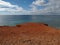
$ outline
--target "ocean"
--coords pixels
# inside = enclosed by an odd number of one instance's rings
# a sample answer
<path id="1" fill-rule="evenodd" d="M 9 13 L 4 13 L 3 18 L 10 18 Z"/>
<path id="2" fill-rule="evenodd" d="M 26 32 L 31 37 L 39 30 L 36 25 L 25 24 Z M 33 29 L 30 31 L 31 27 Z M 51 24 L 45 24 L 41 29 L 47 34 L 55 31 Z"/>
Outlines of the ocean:
<path id="1" fill-rule="evenodd" d="M 16 24 L 20 24 L 28 22 L 36 22 L 40 23 L 41 21 L 41 23 L 45 23 L 52 27 L 60 28 L 60 16 L 58 15 L 0 15 L 0 26 L 15 26 Z"/>

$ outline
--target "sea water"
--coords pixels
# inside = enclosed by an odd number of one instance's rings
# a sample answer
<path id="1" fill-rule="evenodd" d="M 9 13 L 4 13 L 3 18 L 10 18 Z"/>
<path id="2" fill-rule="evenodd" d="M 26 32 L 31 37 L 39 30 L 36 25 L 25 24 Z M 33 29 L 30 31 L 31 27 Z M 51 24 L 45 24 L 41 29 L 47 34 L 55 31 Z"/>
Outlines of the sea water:
<path id="1" fill-rule="evenodd" d="M 54 27 L 58 27 L 59 29 L 60 25 L 60 16 L 58 15 L 0 15 L 0 26 L 15 26 L 16 24 L 20 24 L 28 22 L 36 22 L 41 23 L 39 22 L 44 23 L 45 23 L 49 25 L 50 26 Z"/>

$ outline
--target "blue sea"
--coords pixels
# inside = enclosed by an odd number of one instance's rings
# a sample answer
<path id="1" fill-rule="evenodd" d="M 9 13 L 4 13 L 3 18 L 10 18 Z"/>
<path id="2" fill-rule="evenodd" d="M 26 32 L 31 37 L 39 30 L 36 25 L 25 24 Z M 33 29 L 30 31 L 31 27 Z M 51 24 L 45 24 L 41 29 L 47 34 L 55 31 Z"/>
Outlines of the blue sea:
<path id="1" fill-rule="evenodd" d="M 15 26 L 16 24 L 20 24 L 28 22 L 38 22 L 45 23 L 52 27 L 60 28 L 60 16 L 58 15 L 0 15 L 0 26 Z"/>

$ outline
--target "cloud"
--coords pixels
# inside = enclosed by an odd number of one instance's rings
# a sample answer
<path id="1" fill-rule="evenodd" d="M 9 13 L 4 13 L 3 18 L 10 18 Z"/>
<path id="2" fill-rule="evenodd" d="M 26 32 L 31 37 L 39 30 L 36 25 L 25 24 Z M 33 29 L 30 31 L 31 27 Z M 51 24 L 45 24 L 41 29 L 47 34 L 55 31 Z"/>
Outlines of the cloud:
<path id="1" fill-rule="evenodd" d="M 11 7 L 15 7 L 15 5 L 13 5 L 8 2 L 7 2 L 0 0 L 0 5 Z"/>
<path id="2" fill-rule="evenodd" d="M 40 6 L 45 4 L 47 2 L 44 0 L 37 0 L 32 3 L 34 5 Z"/>
<path id="3" fill-rule="evenodd" d="M 29 6 L 31 6 L 31 10 L 32 14 L 37 15 L 60 15 L 60 0 L 49 0 L 48 4 L 45 0 L 36 0 L 34 1 L 33 1 L 31 5 Z M 44 7 L 45 5 L 45 8 L 41 9 L 42 8 L 38 9 L 39 5 L 40 7 L 43 6 Z"/>
<path id="4" fill-rule="evenodd" d="M 5 14 L 10 15 L 8 14 L 13 15 L 60 15 L 60 0 L 48 0 L 48 3 L 47 0 L 37 0 L 33 1 L 31 5 L 28 6 L 32 8 L 29 8 L 29 10 L 25 10 L 23 7 L 16 5 L 11 4 L 10 2 L 5 2 L 7 1 L 0 0 L 0 14 L 4 14 L 3 15 Z M 42 7 L 40 8 L 38 7 Z M 43 10 L 42 8 L 43 7 Z"/>
<path id="5" fill-rule="evenodd" d="M 10 14 L 14 14 L 17 13 L 18 15 L 19 12 L 23 12 L 25 10 L 23 8 L 17 5 L 14 5 L 9 2 L 8 2 L 1 0 L 0 1 L 0 12 L 6 12 L 4 13 L 8 14 L 9 11 Z M 0 14 L 1 14 L 2 13 L 0 13 Z"/>

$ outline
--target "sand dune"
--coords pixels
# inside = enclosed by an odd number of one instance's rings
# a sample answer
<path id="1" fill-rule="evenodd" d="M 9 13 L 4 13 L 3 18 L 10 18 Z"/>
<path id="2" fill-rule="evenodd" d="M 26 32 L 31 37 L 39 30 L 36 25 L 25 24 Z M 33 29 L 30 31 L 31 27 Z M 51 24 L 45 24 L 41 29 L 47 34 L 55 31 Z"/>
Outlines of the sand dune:
<path id="1" fill-rule="evenodd" d="M 60 30 L 55 28 L 49 27 L 48 24 L 40 23 L 25 23 L 23 24 L 19 24 L 15 26 L 0 26 L 0 45 L 60 45 Z"/>

